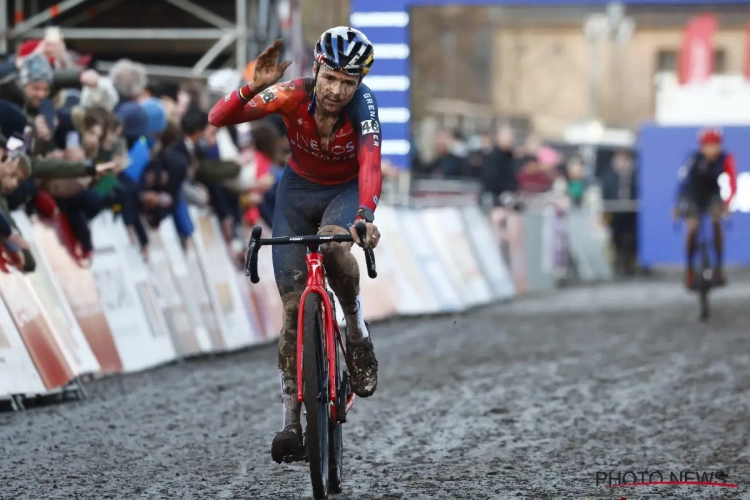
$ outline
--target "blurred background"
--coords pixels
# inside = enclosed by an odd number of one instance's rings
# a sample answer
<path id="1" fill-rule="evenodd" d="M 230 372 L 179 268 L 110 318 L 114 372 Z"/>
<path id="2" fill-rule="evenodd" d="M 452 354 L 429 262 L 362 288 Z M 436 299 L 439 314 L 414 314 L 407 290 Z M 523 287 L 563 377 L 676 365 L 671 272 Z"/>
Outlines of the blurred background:
<path id="1" fill-rule="evenodd" d="M 72 68 L 94 68 L 99 75 L 109 75 L 120 59 L 135 61 L 147 74 L 149 88 L 176 84 L 175 103 L 207 110 L 216 99 L 244 81 L 252 70 L 252 60 L 277 37 L 286 40 L 287 57 L 294 61 L 287 77 L 310 74 L 312 48 L 321 31 L 336 25 L 351 25 L 362 30 L 375 44 L 376 63 L 365 81 L 377 94 L 383 131 L 384 204 L 419 206 L 479 204 L 491 219 L 519 290 L 550 287 L 561 282 L 603 280 L 651 272 L 654 267 L 682 265 L 682 233 L 675 230 L 669 213 L 677 186 L 677 170 L 697 147 L 698 128 L 712 124 L 726 129 L 725 147 L 738 159 L 739 190 L 732 204 L 734 222 L 726 243 L 727 264 L 747 264 L 750 258 L 745 242 L 750 234 L 748 179 L 750 103 L 750 2 L 641 1 L 621 2 L 402 0 L 218 0 L 156 0 L 149 2 L 106 0 L 0 0 L 0 53 L 7 62 L 33 52 L 40 40 L 61 39 Z M 239 183 L 242 188 L 227 188 L 227 178 L 202 180 L 230 241 L 242 234 L 241 226 L 263 218 L 265 197 L 274 182 Z M 274 146 L 263 153 L 278 168 L 289 151 L 278 123 L 270 119 L 262 134 L 239 126 L 231 135 L 232 147 L 221 147 L 219 159 L 258 169 L 256 154 L 266 143 Z M 230 192 L 225 196 L 212 187 L 218 182 Z M 253 174 L 256 182 L 269 170 L 265 167 Z M 211 145 L 217 132 L 205 129 Z M 187 183 L 200 178 L 188 171 Z M 242 215 L 259 208 L 260 215 Z"/>

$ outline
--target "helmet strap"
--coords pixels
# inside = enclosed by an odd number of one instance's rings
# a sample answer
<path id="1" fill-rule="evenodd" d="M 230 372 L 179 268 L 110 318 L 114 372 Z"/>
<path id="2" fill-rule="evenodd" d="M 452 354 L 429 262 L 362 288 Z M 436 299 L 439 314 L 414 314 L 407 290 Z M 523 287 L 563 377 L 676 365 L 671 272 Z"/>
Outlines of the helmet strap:
<path id="1" fill-rule="evenodd" d="M 314 67 L 315 69 L 314 73 L 314 77 L 313 94 L 310 103 L 308 107 L 308 112 L 311 112 L 316 103 L 317 93 L 317 80 L 321 67 L 321 63 L 316 62 Z"/>

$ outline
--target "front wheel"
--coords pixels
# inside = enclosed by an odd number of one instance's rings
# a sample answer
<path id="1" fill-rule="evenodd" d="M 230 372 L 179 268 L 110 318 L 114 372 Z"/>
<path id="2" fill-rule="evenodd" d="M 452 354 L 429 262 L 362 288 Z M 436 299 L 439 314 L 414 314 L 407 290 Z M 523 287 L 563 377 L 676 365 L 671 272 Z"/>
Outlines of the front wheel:
<path id="1" fill-rule="evenodd" d="M 328 368 L 324 343 L 324 330 L 321 298 L 315 293 L 309 293 L 305 299 L 303 341 L 303 396 L 306 412 L 306 444 L 310 467 L 310 475 L 315 499 L 324 499 L 328 497 L 329 487 L 329 434 L 330 406 L 328 384 Z"/>
<path id="2" fill-rule="evenodd" d="M 330 447 L 329 454 L 330 458 L 329 469 L 329 477 L 330 491 L 333 493 L 341 493 L 343 480 L 343 419 L 330 419 Z M 338 344 L 335 349 L 336 382 L 337 394 L 337 413 L 342 411 L 346 413 L 346 377 L 342 369 L 340 362 L 340 352 Z"/>

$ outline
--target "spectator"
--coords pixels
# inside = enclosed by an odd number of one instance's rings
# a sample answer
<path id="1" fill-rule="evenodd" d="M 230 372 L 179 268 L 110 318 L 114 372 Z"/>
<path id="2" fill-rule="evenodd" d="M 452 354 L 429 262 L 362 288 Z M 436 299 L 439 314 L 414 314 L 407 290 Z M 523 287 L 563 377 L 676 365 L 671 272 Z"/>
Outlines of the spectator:
<path id="1" fill-rule="evenodd" d="M 637 245 L 637 211 L 624 208 L 610 212 L 612 233 L 612 242 L 615 249 L 616 261 L 615 267 L 618 273 L 631 276 L 635 273 Z M 626 150 L 620 150 L 615 153 L 612 162 L 612 171 L 604 178 L 603 187 L 603 198 L 607 201 L 633 201 L 637 199 L 637 174 L 631 153 Z"/>
<path id="2" fill-rule="evenodd" d="M 52 139 L 57 120 L 53 103 L 49 99 L 53 78 L 52 68 L 42 54 L 36 54 L 25 59 L 22 64 L 18 80 L 25 93 L 25 101 L 24 110 L 28 118 L 28 122 L 32 127 L 29 150 L 35 155 L 43 155 L 53 149 Z"/>
<path id="3" fill-rule="evenodd" d="M 577 157 L 573 157 L 568 161 L 566 171 L 567 176 L 566 193 L 574 206 L 581 206 L 587 186 L 584 176 L 584 166 L 582 160 Z"/>
<path id="4" fill-rule="evenodd" d="M 526 156 L 517 177 L 520 191 L 529 194 L 539 194 L 547 192 L 552 188 L 552 179 L 547 171 L 544 170 L 536 156 Z"/>
<path id="5" fill-rule="evenodd" d="M 118 107 L 129 101 L 135 101 L 143 94 L 148 84 L 145 67 L 128 59 L 121 59 L 114 64 L 110 70 L 109 76 L 119 96 L 120 103 Z"/>
<path id="6" fill-rule="evenodd" d="M 277 134 L 273 128 L 266 126 L 254 126 L 252 133 L 253 146 L 255 153 L 255 173 L 256 183 L 248 192 L 245 198 L 245 204 L 250 207 L 245 211 L 244 220 L 251 225 L 255 225 L 261 217 L 270 227 L 275 199 L 266 198 L 266 194 L 275 188 L 284 168 L 275 162 L 278 157 L 276 150 L 277 142 Z"/>
<path id="7" fill-rule="evenodd" d="M 456 139 L 453 133 L 448 131 L 442 131 L 438 134 L 436 148 L 438 157 L 428 165 L 428 171 L 433 177 L 446 178 L 459 178 L 468 176 L 469 174 L 465 159 L 457 155 L 452 152 Z"/>
<path id="8" fill-rule="evenodd" d="M 501 204 L 500 198 L 503 193 L 515 193 L 518 189 L 518 183 L 514 170 L 513 131 L 508 127 L 503 127 L 498 130 L 494 145 L 490 134 L 485 137 L 483 149 L 484 154 L 481 169 L 482 192 L 491 195 L 494 207 Z"/>

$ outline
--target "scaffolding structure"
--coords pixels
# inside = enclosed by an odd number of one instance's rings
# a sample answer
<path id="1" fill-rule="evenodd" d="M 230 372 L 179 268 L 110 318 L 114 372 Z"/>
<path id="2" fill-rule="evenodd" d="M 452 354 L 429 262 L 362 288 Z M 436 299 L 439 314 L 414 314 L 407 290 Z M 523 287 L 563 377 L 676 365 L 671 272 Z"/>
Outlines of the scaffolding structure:
<path id="1" fill-rule="evenodd" d="M 11 43 L 19 43 L 25 39 L 42 38 L 45 33 L 44 25 L 59 26 L 64 40 L 103 40 L 176 41 L 205 40 L 214 42 L 192 67 L 162 66 L 146 66 L 150 73 L 156 76 L 180 78 L 206 77 L 208 68 L 218 57 L 231 51 L 234 57 L 229 60 L 226 66 L 242 71 L 250 58 L 254 58 L 274 40 L 283 36 L 287 41 L 288 50 L 292 55 L 298 45 L 295 39 L 301 37 L 299 17 L 299 0 L 235 0 L 234 19 L 223 17 L 200 5 L 197 0 L 153 0 L 170 4 L 210 25 L 206 28 L 145 28 L 79 27 L 83 23 L 93 20 L 128 0 L 66 0 L 39 10 L 39 0 L 0 0 L 0 53 L 7 53 Z M 98 69 L 106 70 L 112 63 L 102 62 Z M 137 5 L 133 3 L 132 9 L 138 9 Z"/>

